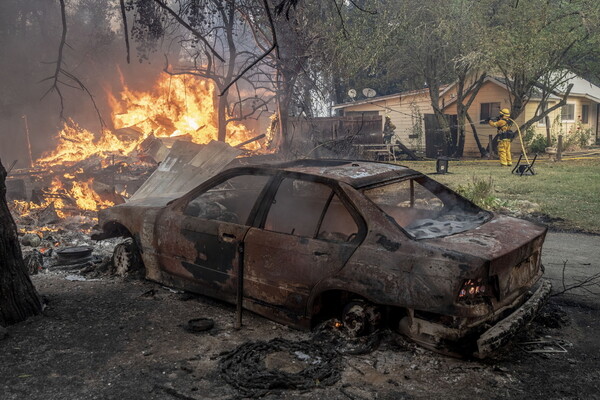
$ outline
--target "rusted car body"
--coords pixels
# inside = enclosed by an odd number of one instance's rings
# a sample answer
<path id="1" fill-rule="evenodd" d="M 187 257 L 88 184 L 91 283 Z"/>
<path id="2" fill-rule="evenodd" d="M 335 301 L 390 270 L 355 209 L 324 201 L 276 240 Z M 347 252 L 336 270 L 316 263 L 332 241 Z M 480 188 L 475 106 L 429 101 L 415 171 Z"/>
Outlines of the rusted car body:
<path id="1" fill-rule="evenodd" d="M 352 301 L 375 306 L 382 317 L 411 339 L 438 350 L 484 357 L 509 339 L 510 335 L 531 318 L 543 303 L 550 290 L 549 284 L 542 280 L 541 251 L 547 228 L 526 221 L 485 211 L 427 176 L 406 167 L 376 162 L 306 160 L 279 164 L 241 167 L 225 170 L 179 198 L 146 198 L 100 211 L 101 233 L 93 237 L 97 239 L 118 236 L 132 236 L 140 252 L 148 279 L 172 286 L 235 303 L 239 283 L 243 283 L 243 307 L 271 319 L 299 328 L 309 328 L 321 319 L 336 316 Z"/>

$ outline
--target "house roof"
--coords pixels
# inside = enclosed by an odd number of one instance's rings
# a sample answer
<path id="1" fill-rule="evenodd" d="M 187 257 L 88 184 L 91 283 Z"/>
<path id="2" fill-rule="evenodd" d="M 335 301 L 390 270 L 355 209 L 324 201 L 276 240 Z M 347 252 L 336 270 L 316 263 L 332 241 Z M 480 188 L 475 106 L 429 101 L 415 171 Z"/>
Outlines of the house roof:
<path id="1" fill-rule="evenodd" d="M 599 87 L 584 79 L 574 74 L 569 78 L 567 82 L 559 87 L 559 92 L 564 93 L 568 84 L 573 84 L 570 94 L 570 96 L 579 96 L 584 97 L 595 102 L 600 103 L 600 87 Z"/>
<path id="2" fill-rule="evenodd" d="M 600 88 L 583 78 L 573 73 L 568 73 L 562 78 L 564 82 L 558 85 L 556 91 L 560 95 L 564 95 L 569 84 L 574 84 L 569 95 L 570 96 L 579 97 L 583 97 L 596 102 L 600 102 Z M 541 87 L 535 87 L 532 95 L 532 99 L 537 99 L 541 98 Z M 495 83 L 505 88 L 507 88 L 503 78 L 490 78 Z M 555 100 L 558 100 L 562 97 L 552 94 L 547 98 Z M 562 77 L 557 76 L 557 80 Z"/>
<path id="3" fill-rule="evenodd" d="M 378 102 L 411 95 L 415 95 L 428 93 L 429 88 L 425 88 L 416 90 L 401 92 L 389 95 L 379 96 L 368 98 L 361 100 L 342 103 L 332 106 L 332 109 L 340 109 L 348 107 L 366 104 L 371 104 L 375 102 Z M 448 85 L 440 87 L 440 93 L 442 93 Z"/>
<path id="4" fill-rule="evenodd" d="M 567 76 L 566 82 L 558 87 L 558 93 L 563 95 L 566 90 L 568 84 L 572 83 L 573 87 L 570 92 L 570 96 L 583 97 L 595 102 L 600 103 L 600 88 L 588 81 L 572 73 L 571 76 Z M 333 110 L 346 108 L 348 107 L 373 103 L 407 96 L 428 93 L 428 88 L 397 93 L 389 95 L 381 96 L 355 101 L 338 104 L 332 107 Z M 485 78 L 485 82 L 491 82 L 508 90 L 507 86 L 502 78 L 489 76 Z M 440 87 L 440 96 L 442 96 L 451 90 L 456 84 L 451 84 Z M 542 96 L 538 88 L 532 95 L 533 100 Z M 561 97 L 554 95 L 550 95 L 548 99 L 557 100 Z M 455 97 L 444 106 L 446 107 L 455 102 Z"/>

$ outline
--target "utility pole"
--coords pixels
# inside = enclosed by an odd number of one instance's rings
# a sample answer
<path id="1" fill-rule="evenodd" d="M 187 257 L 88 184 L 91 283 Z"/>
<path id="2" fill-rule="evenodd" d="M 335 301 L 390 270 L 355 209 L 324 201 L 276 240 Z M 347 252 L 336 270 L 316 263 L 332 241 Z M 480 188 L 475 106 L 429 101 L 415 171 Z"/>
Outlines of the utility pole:
<path id="1" fill-rule="evenodd" d="M 24 119 L 26 140 L 28 152 L 29 162 L 29 167 L 33 169 L 33 163 L 31 147 L 30 139 L 27 116 L 23 114 L 22 118 Z"/>

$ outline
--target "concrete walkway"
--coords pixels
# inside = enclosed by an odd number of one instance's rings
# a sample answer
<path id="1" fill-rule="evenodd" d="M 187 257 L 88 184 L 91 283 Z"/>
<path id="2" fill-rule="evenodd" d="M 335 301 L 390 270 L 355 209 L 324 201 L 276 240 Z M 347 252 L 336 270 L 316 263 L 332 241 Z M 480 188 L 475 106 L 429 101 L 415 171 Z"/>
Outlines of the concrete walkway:
<path id="1" fill-rule="evenodd" d="M 545 277 L 551 280 L 553 287 L 553 292 L 560 292 L 563 288 L 563 268 L 564 270 L 564 283 L 567 287 L 596 274 L 600 274 L 600 236 L 582 234 L 558 233 L 549 232 L 544 243 L 542 257 L 542 261 L 546 269 Z M 590 299 L 595 297 L 597 301 L 600 297 L 600 278 L 595 280 L 595 285 L 587 288 L 596 295 L 582 289 L 569 290 L 569 295 Z"/>

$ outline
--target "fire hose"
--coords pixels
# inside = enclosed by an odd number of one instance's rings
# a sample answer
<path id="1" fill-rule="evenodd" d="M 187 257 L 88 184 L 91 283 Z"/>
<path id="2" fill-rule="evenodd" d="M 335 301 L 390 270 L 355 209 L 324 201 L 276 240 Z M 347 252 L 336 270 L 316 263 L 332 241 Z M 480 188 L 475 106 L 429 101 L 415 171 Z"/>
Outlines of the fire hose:
<path id="1" fill-rule="evenodd" d="M 508 120 L 515 124 L 519 136 L 521 147 L 525 160 L 527 164 L 530 164 L 528 158 L 525 148 L 523 139 L 519 126 L 513 119 L 509 118 L 508 119 Z"/>

